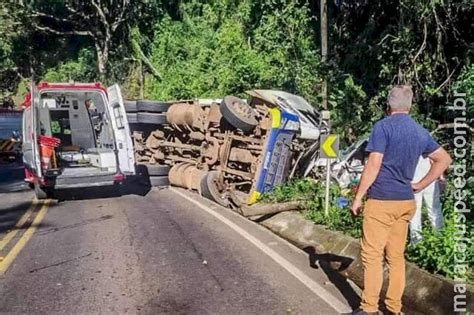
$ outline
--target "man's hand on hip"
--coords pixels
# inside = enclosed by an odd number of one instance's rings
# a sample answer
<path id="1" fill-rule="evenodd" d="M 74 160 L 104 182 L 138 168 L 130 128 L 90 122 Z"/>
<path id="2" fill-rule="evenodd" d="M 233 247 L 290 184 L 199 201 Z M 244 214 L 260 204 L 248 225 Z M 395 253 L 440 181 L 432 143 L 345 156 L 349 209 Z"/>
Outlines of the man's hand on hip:
<path id="1" fill-rule="evenodd" d="M 410 184 L 412 185 L 412 188 L 414 193 L 418 193 L 422 191 L 425 188 L 418 182 Z"/>
<path id="2" fill-rule="evenodd" d="M 449 166 L 452 162 L 452 159 L 446 151 L 441 147 L 440 147 L 429 155 L 430 158 L 433 162 L 430 169 L 428 173 L 425 177 L 418 182 L 411 185 L 415 193 L 420 191 L 424 189 L 428 186 L 434 181 L 440 177 Z"/>

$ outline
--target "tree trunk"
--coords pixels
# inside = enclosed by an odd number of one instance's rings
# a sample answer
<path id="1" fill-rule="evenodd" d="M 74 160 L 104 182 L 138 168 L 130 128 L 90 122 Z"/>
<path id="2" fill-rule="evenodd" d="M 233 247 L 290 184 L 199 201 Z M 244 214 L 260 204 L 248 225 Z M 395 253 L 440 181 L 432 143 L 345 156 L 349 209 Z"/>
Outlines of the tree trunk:
<path id="1" fill-rule="evenodd" d="M 97 61 L 99 74 L 99 78 L 102 83 L 105 83 L 106 79 L 107 67 L 109 55 L 110 39 L 111 38 L 110 34 L 106 34 L 104 39 L 102 42 L 99 38 L 95 40 L 95 45 L 97 57 Z"/>
<path id="2" fill-rule="evenodd" d="M 289 202 L 280 203 L 264 204 L 255 204 L 251 206 L 242 206 L 241 211 L 242 215 L 246 217 L 271 214 L 287 211 L 296 211 L 301 210 L 304 204 L 302 201 L 291 201 Z"/>
<path id="3" fill-rule="evenodd" d="M 101 47 L 100 47 L 99 43 L 96 42 L 95 45 L 96 49 L 97 61 L 99 76 L 99 77 L 102 82 L 105 77 L 106 68 L 107 60 L 106 60 L 103 52 Z"/>

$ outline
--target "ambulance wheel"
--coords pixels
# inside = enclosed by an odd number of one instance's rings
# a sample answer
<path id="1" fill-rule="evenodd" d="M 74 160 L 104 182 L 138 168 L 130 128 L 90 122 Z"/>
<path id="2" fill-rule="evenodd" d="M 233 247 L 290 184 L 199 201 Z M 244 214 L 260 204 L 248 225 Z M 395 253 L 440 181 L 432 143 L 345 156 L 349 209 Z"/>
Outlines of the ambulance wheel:
<path id="1" fill-rule="evenodd" d="M 54 197 L 54 195 L 53 190 L 48 188 L 42 187 L 37 183 L 35 183 L 34 186 L 35 193 L 36 199 L 41 200 L 50 199 Z"/>

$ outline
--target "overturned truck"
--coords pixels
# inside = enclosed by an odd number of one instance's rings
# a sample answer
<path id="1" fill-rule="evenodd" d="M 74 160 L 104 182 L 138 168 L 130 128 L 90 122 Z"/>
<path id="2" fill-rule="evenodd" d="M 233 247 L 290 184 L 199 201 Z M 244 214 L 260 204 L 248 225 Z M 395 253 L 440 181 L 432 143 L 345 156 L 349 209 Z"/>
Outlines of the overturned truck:
<path id="1" fill-rule="evenodd" d="M 302 97 L 281 91 L 265 90 L 254 90 L 246 93 L 250 96 L 249 102 L 233 96 L 227 96 L 222 100 L 210 100 L 184 101 L 172 103 L 149 102 L 135 114 L 129 114 L 129 120 L 142 126 L 148 123 L 153 124 L 153 128 L 134 128 L 133 137 L 137 164 L 149 166 L 170 166 L 168 176 L 170 184 L 199 191 L 202 195 L 224 206 L 236 207 L 256 202 L 261 194 L 271 191 L 275 186 L 283 183 L 293 176 L 306 176 L 311 172 L 318 158 L 320 135 L 328 132 L 328 126 L 317 111 Z"/>

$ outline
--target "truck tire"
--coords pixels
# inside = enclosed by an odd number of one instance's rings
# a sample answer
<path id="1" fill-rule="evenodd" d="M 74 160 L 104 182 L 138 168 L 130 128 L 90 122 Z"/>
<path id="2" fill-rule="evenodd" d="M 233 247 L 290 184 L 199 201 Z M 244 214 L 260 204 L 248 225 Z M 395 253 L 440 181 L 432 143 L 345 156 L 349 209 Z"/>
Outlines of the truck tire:
<path id="1" fill-rule="evenodd" d="M 147 171 L 149 176 L 167 176 L 170 170 L 170 167 L 167 165 L 146 165 Z"/>
<path id="2" fill-rule="evenodd" d="M 127 120 L 129 124 L 138 123 L 137 114 L 138 113 L 127 113 L 126 116 L 127 116 Z"/>
<path id="3" fill-rule="evenodd" d="M 132 112 L 137 112 L 137 101 L 124 101 L 124 104 L 125 110 L 127 113 Z"/>
<path id="4" fill-rule="evenodd" d="M 164 124 L 167 122 L 166 118 L 166 114 L 160 113 L 148 113 L 138 112 L 137 115 L 137 121 L 138 123 L 149 124 L 154 124 L 159 125 Z"/>
<path id="5" fill-rule="evenodd" d="M 151 186 L 156 187 L 164 187 L 169 186 L 169 181 L 168 176 L 150 176 L 149 178 L 150 184 Z"/>
<path id="6" fill-rule="evenodd" d="M 255 111 L 247 104 L 241 99 L 234 96 L 226 96 L 222 102 L 220 106 L 220 110 L 225 120 L 231 124 L 232 126 L 245 132 L 249 132 L 253 130 L 258 124 Z"/>
<path id="7" fill-rule="evenodd" d="M 218 171 L 210 171 L 202 178 L 201 183 L 201 195 L 206 198 L 211 200 L 225 207 L 229 207 L 229 201 L 227 198 L 223 197 L 218 188 L 216 183 L 219 173 Z"/>
<path id="8" fill-rule="evenodd" d="M 138 100 L 136 106 L 138 111 L 148 112 L 157 113 L 163 113 L 167 111 L 171 104 L 171 103 L 155 101 L 142 100 Z"/>

